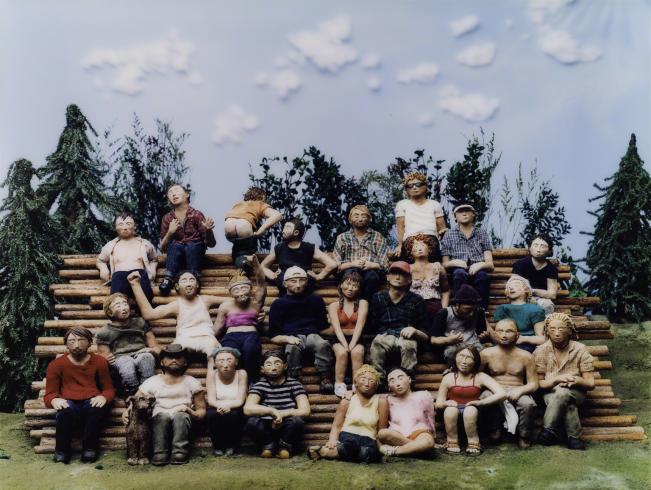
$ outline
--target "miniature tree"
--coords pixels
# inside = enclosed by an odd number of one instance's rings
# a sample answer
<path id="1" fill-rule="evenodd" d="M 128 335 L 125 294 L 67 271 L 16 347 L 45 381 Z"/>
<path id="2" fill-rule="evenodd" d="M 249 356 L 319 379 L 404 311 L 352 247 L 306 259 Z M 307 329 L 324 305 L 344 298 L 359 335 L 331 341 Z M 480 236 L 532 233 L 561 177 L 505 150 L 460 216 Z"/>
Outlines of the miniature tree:
<path id="1" fill-rule="evenodd" d="M 66 125 L 59 139 L 56 151 L 47 157 L 47 164 L 36 172 L 42 181 L 37 193 L 43 198 L 48 210 L 55 205 L 54 214 L 64 232 L 63 239 L 58 250 L 69 253 L 94 253 L 99 251 L 101 247 L 113 234 L 113 227 L 104 219 L 103 215 L 112 216 L 121 207 L 108 193 L 103 180 L 108 172 L 106 166 L 94 157 L 94 149 L 86 133 L 89 129 L 96 137 L 97 134 L 77 105 L 72 104 L 66 108 Z"/>
<path id="2" fill-rule="evenodd" d="M 56 238 L 60 234 L 55 221 L 50 216 L 42 198 L 37 197 L 30 184 L 34 171 L 31 162 L 21 159 L 10 165 L 6 181 L 1 185 L 7 188 L 8 194 L 0 208 L 3 218 L 0 222 L 0 311 L 0 373 L 0 411 L 18 410 L 29 391 L 29 385 L 37 372 L 38 364 L 33 354 L 34 346 L 42 329 L 44 320 L 52 316 L 52 299 L 48 291 L 49 284 L 55 282 L 58 260 L 53 248 Z"/>
<path id="3" fill-rule="evenodd" d="M 589 279 L 586 284 L 586 288 L 601 297 L 603 307 L 609 315 L 619 319 L 626 317 L 638 320 L 651 317 L 651 229 L 649 221 L 651 217 L 651 178 L 638 154 L 635 135 L 632 134 L 627 152 L 621 160 L 617 171 L 610 177 L 605 180 L 610 184 L 606 186 L 593 185 L 602 193 L 589 201 L 601 201 L 596 212 L 590 212 L 597 220 L 586 257 L 586 264 L 589 269 Z"/>

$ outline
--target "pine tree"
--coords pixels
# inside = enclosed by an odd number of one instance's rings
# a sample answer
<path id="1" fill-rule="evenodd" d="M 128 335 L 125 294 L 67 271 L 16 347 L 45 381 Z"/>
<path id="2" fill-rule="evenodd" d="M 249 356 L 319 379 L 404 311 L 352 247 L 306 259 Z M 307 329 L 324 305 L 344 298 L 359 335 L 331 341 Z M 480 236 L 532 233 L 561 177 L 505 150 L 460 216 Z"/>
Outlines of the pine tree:
<path id="1" fill-rule="evenodd" d="M 520 209 L 525 224 L 520 233 L 521 242 L 515 246 L 527 247 L 530 242 L 536 235 L 541 234 L 547 235 L 557 246 L 561 244 L 563 239 L 571 231 L 571 226 L 568 222 L 565 215 L 565 208 L 560 205 L 560 196 L 552 189 L 550 181 L 545 181 L 541 183 L 536 195 L 533 199 L 525 198 Z"/>
<path id="2" fill-rule="evenodd" d="M 54 215 L 64 233 L 59 250 L 68 253 L 94 253 L 99 251 L 101 247 L 113 234 L 113 226 L 103 219 L 103 215 L 112 216 L 119 208 L 108 193 L 104 181 L 109 169 L 94 157 L 93 147 L 86 133 L 88 129 L 97 137 L 96 132 L 78 107 L 73 104 L 66 108 L 66 125 L 59 139 L 56 151 L 48 157 L 46 165 L 36 171 L 43 182 L 38 190 L 49 210 L 56 204 Z"/>
<path id="3" fill-rule="evenodd" d="M 585 288 L 601 296 L 603 309 L 610 315 L 620 319 L 626 317 L 638 320 L 651 317 L 651 229 L 649 221 L 651 217 L 651 178 L 637 152 L 636 137 L 632 134 L 627 152 L 621 160 L 617 171 L 610 177 L 605 180 L 611 184 L 605 186 L 593 185 L 602 193 L 589 201 L 602 201 L 596 212 L 590 212 L 597 220 L 587 254 L 586 261 L 590 276 Z"/>
<path id="4" fill-rule="evenodd" d="M 113 191 L 133 215 L 140 235 L 155 244 L 159 242 L 160 223 L 163 215 L 170 210 L 166 192 L 171 185 L 177 183 L 182 185 L 190 192 L 189 184 L 185 181 L 189 169 L 184 163 L 185 151 L 181 148 L 188 134 L 174 135 L 169 123 L 157 119 L 155 134 L 146 134 L 138 117 L 134 115 L 132 126 L 133 134 L 125 137 L 124 141 L 118 152 L 118 163 L 113 176 Z"/>
<path id="5" fill-rule="evenodd" d="M 22 159 L 11 164 L 6 181 L 1 185 L 7 188 L 8 194 L 0 208 L 3 218 L 0 222 L 0 373 L 0 411 L 18 410 L 29 391 L 30 383 L 37 371 L 38 365 L 33 353 L 34 346 L 45 319 L 52 316 L 52 299 L 47 286 L 55 281 L 58 260 L 52 248 L 55 242 L 52 237 L 57 236 L 56 223 L 50 216 L 43 200 L 38 198 L 31 186 L 30 182 L 35 172 L 30 161 Z"/>

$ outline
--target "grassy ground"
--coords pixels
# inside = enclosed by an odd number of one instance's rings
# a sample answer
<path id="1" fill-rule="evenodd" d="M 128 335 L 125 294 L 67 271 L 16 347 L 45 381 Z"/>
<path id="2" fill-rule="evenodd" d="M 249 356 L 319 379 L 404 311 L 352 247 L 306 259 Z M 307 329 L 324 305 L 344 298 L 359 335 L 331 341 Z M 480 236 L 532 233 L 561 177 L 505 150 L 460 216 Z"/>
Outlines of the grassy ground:
<path id="1" fill-rule="evenodd" d="M 217 460 L 206 454 L 195 455 L 190 464 L 182 467 L 127 467 L 123 452 L 106 453 L 97 465 L 85 465 L 76 461 L 67 466 L 53 464 L 48 455 L 34 455 L 31 441 L 22 427 L 22 414 L 0 414 L 0 459 L 0 476 L 0 489 L 78 489 L 205 488 L 307 488 L 311 489 L 350 488 L 421 488 L 508 489 L 513 488 L 544 489 L 647 489 L 651 487 L 651 441 L 636 442 L 592 443 L 587 452 L 571 452 L 561 447 L 545 448 L 534 446 L 531 450 L 522 452 L 509 444 L 487 449 L 481 457 L 438 455 L 435 461 L 393 460 L 383 465 L 367 466 L 336 462 L 310 462 L 303 455 L 288 461 L 266 460 L 245 456 Z M 636 325 L 616 325 L 617 339 L 608 343 L 616 371 L 611 375 L 616 393 L 625 401 L 622 413 L 637 414 L 647 434 L 651 433 L 651 321 L 640 328 Z"/>

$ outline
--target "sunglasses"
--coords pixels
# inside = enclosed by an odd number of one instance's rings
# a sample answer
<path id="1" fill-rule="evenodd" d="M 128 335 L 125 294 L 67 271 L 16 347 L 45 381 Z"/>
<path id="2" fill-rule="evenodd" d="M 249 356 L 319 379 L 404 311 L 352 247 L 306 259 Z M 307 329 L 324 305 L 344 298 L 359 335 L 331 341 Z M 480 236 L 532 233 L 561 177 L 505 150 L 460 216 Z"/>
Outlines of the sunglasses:
<path id="1" fill-rule="evenodd" d="M 419 188 L 425 186 L 425 184 L 420 182 L 416 183 L 414 183 L 405 185 L 405 188 L 409 188 L 407 189 L 414 188 Z"/>

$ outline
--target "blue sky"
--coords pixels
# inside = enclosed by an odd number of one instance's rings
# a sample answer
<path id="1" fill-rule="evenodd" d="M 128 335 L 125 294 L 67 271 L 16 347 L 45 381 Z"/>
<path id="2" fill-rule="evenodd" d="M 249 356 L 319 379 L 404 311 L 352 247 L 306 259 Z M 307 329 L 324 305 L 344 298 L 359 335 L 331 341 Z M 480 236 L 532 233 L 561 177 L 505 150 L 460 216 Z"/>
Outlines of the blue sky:
<path id="1" fill-rule="evenodd" d="M 4 67 L 0 82 L 0 170 L 4 176 L 9 163 L 24 156 L 39 167 L 54 149 L 64 122 L 65 105 L 76 102 L 97 129 L 113 126 L 115 135 L 127 133 L 134 111 L 150 127 L 156 117 L 171 121 L 174 130 L 191 133 L 186 146 L 196 207 L 219 219 L 247 186 L 248 164 L 267 156 L 300 154 L 303 148 L 314 144 L 341 164 L 346 175 L 359 175 L 365 169 L 383 169 L 396 155 L 406 156 L 419 147 L 450 163 L 462 157 L 467 138 L 483 129 L 496 134 L 496 146 L 504 154 L 494 184 L 500 184 L 502 174 L 512 177 L 520 161 L 527 169 L 537 162 L 540 174 L 558 191 L 574 229 L 568 241 L 578 257 L 585 251 L 586 239 L 577 232 L 591 229 L 588 198 L 594 195 L 592 185 L 613 172 L 626 149 L 631 131 L 637 133 L 640 155 L 648 162 L 651 146 L 650 6 L 646 0 L 628 0 L 362 1 L 243 0 L 235 2 L 173 1 L 0 1 L 0 48 Z M 227 250 L 226 240 L 221 239 L 217 250 Z"/>

